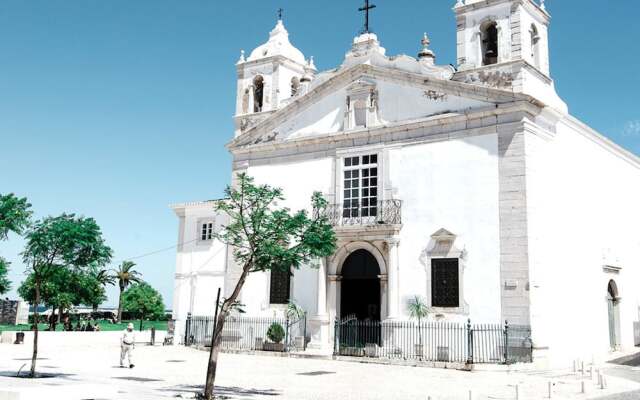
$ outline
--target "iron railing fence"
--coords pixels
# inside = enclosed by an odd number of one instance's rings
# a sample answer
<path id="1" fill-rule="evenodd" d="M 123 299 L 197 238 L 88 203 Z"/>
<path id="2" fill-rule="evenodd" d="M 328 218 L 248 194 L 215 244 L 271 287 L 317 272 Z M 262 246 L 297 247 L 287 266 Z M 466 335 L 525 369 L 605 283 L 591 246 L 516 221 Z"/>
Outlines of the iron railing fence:
<path id="1" fill-rule="evenodd" d="M 275 323 L 279 324 L 285 329 L 284 347 L 285 351 L 306 349 L 306 315 L 296 320 L 278 317 L 257 317 L 229 316 L 226 320 L 222 331 L 221 348 L 225 350 L 263 350 L 263 345 L 267 340 L 267 332 L 270 326 Z M 208 316 L 188 316 L 185 329 L 185 346 L 211 346 L 214 324 L 214 317 Z"/>
<path id="2" fill-rule="evenodd" d="M 335 321 L 334 355 L 339 355 L 439 362 L 478 363 L 507 363 L 532 361 L 532 351 L 531 332 L 529 326 L 513 326 L 497 324 L 481 324 L 441 322 L 389 321 L 361 321 L 349 319 Z"/>
<path id="3" fill-rule="evenodd" d="M 356 200 L 349 200 L 349 204 L 333 204 L 328 206 L 323 212 L 323 216 L 326 216 L 331 224 L 335 226 L 370 225 L 397 225 L 402 223 L 401 211 L 402 209 L 402 200 L 386 200 L 378 201 L 372 204 L 367 203 L 366 205 Z"/>

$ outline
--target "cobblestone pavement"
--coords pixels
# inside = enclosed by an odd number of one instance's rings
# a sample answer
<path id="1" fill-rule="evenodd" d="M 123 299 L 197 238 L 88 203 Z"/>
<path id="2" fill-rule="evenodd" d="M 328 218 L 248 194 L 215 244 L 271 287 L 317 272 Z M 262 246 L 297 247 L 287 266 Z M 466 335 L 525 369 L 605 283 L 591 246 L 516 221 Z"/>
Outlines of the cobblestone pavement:
<path id="1" fill-rule="evenodd" d="M 609 389 L 602 391 L 589 381 L 587 395 L 580 394 L 580 379 L 573 375 L 556 371 L 535 373 L 471 372 L 324 360 L 223 354 L 220 361 L 217 392 L 232 399 L 313 400 L 335 399 L 346 400 L 387 400 L 392 399 L 425 400 L 430 396 L 434 400 L 468 400 L 471 389 L 474 400 L 514 400 L 517 384 L 521 400 L 546 398 L 548 381 L 554 381 L 554 399 L 576 399 L 595 398 L 623 391 L 636 391 L 616 397 L 604 397 L 608 400 L 640 399 L 640 384 L 623 376 L 608 377 Z M 206 369 L 207 353 L 182 347 L 138 346 L 135 351 L 136 367 L 132 369 L 118 369 L 119 352 L 118 343 L 94 343 L 72 340 L 68 343 L 52 345 L 43 344 L 40 354 L 39 370 L 61 376 L 34 381 L 0 376 L 0 399 L 2 390 L 45 391 L 47 400 L 104 399 L 108 400 L 125 399 L 159 399 L 180 396 L 189 397 L 201 389 Z M 29 363 L 31 346 L 0 344 L 0 373 L 14 373 L 23 365 Z"/>

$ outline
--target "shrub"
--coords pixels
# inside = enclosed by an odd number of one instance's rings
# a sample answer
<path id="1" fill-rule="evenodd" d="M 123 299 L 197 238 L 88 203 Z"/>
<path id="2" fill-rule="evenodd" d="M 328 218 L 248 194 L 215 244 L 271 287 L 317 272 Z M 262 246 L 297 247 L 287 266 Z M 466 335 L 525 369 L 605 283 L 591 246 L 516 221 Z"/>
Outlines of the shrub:
<path id="1" fill-rule="evenodd" d="M 270 325 L 270 326 L 267 331 L 267 335 L 268 339 L 275 343 L 279 343 L 283 340 L 285 336 L 285 332 L 283 327 L 279 323 L 275 322 Z"/>

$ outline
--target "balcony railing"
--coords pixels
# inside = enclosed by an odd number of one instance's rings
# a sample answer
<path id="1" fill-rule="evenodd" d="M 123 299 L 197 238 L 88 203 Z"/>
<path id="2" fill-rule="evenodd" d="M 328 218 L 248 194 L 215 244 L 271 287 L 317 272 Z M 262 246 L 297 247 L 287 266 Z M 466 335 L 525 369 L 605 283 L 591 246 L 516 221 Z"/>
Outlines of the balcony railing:
<path id="1" fill-rule="evenodd" d="M 337 226 L 374 225 L 397 225 L 402 223 L 401 214 L 402 204 L 402 200 L 386 200 L 364 205 L 356 200 L 347 200 L 342 204 L 337 204 L 329 205 L 323 213 L 329 220 L 332 225 Z"/>

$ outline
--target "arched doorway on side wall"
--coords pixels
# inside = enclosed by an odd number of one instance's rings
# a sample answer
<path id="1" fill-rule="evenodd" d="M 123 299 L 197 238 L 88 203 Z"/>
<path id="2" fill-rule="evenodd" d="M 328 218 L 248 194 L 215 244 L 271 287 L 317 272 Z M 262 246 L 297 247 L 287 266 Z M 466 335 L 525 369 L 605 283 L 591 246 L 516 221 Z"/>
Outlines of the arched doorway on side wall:
<path id="1" fill-rule="evenodd" d="M 621 343 L 620 336 L 620 313 L 619 308 L 620 300 L 618 288 L 616 283 L 614 280 L 610 280 L 608 284 L 607 293 L 608 317 L 610 347 L 615 350 L 620 348 Z"/>
<path id="2" fill-rule="evenodd" d="M 380 267 L 375 257 L 368 251 L 364 249 L 360 249 L 351 253 L 345 260 L 342 266 L 341 271 L 340 313 L 341 319 L 350 318 L 354 318 L 359 320 L 380 321 L 381 315 L 381 299 L 380 274 Z"/>

